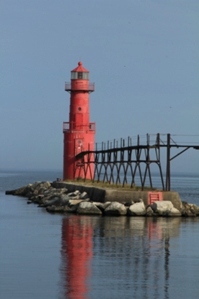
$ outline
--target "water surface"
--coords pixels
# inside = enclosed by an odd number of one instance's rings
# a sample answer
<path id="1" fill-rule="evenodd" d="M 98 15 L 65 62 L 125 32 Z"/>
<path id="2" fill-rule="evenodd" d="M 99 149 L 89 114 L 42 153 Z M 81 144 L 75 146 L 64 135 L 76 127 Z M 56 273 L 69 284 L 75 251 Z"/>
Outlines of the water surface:
<path id="1" fill-rule="evenodd" d="M 154 218 L 132 217 L 96 217 L 88 216 L 48 214 L 45 210 L 34 205 L 27 205 L 25 198 L 10 196 L 0 192 L 0 298 L 7 299 L 31 299 L 36 298 L 61 299 L 136 298 L 140 299 L 163 298 L 172 299 L 199 298 L 199 218 Z M 21 177 L 24 183 L 28 178 L 28 174 L 7 174 L 12 186 L 16 186 Z M 0 179 L 2 189 L 10 189 L 4 175 Z M 194 183 L 193 193 L 190 188 L 187 193 L 194 194 L 199 191 Z M 53 177 L 55 174 L 41 174 L 41 179 L 50 175 Z M 197 203 L 198 198 L 194 197 Z"/>

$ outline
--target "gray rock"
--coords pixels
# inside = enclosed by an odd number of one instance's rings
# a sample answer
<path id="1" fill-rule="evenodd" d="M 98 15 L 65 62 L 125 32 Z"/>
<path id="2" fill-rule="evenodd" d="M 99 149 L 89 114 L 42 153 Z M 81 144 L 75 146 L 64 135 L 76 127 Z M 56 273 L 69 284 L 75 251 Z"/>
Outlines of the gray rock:
<path id="1" fill-rule="evenodd" d="M 26 196 L 27 193 L 30 192 L 32 184 L 28 184 L 30 185 L 24 186 L 22 187 L 17 189 L 11 190 L 6 191 L 5 194 L 10 195 L 22 196 Z"/>
<path id="2" fill-rule="evenodd" d="M 69 199 L 68 204 L 69 207 L 75 206 L 79 204 L 83 201 L 85 200 L 79 199 Z"/>
<path id="3" fill-rule="evenodd" d="M 76 213 L 76 212 L 78 205 L 74 205 L 69 207 L 70 206 L 65 205 L 67 206 L 64 206 L 64 213 Z"/>
<path id="4" fill-rule="evenodd" d="M 169 215 L 170 212 L 173 207 L 173 204 L 169 201 L 155 201 L 151 206 L 152 210 L 156 213 L 157 213 L 161 216 L 165 216 Z"/>
<path id="5" fill-rule="evenodd" d="M 49 212 L 54 213 L 63 213 L 64 211 L 64 207 L 62 206 L 49 206 L 47 208 L 46 206 L 46 210 Z"/>
<path id="6" fill-rule="evenodd" d="M 61 194 L 68 194 L 68 189 L 64 188 L 60 188 L 62 189 L 54 189 Z"/>
<path id="7" fill-rule="evenodd" d="M 61 197 L 57 195 L 55 195 L 51 196 L 47 201 L 46 200 L 44 206 L 60 206 L 62 202 Z"/>
<path id="8" fill-rule="evenodd" d="M 101 209 L 99 210 L 103 213 L 105 209 L 104 208 L 104 203 L 97 202 L 93 202 L 94 205 L 99 209 Z"/>
<path id="9" fill-rule="evenodd" d="M 68 205 L 70 199 L 69 198 L 67 194 L 61 194 L 60 197 L 61 201 L 60 204 L 64 206 L 67 205 Z"/>
<path id="10" fill-rule="evenodd" d="M 81 195 L 80 191 L 78 190 L 75 191 L 70 193 L 68 193 L 68 197 L 70 198 L 79 199 Z"/>
<path id="11" fill-rule="evenodd" d="M 93 202 L 93 204 L 99 208 L 102 212 L 103 214 L 105 210 L 108 206 L 108 204 L 109 206 L 111 202 L 107 202 L 103 203 L 99 202 Z"/>
<path id="12" fill-rule="evenodd" d="M 196 215 L 197 216 L 199 216 L 199 206 L 198 206 L 194 204 L 192 204 L 192 208 L 193 208 Z"/>
<path id="13" fill-rule="evenodd" d="M 182 204 L 182 216 L 189 217 L 194 217 L 199 215 L 199 207 L 193 204 L 188 203 L 183 201 Z"/>
<path id="14" fill-rule="evenodd" d="M 80 214 L 87 214 L 96 215 L 100 215 L 102 214 L 101 210 L 97 208 L 94 204 L 90 202 L 83 201 L 81 202 L 80 202 L 77 208 L 77 213 Z"/>
<path id="15" fill-rule="evenodd" d="M 137 216 L 142 216 L 146 214 L 146 210 L 145 206 L 143 202 L 139 202 L 135 203 L 128 208 L 128 215 Z"/>
<path id="16" fill-rule="evenodd" d="M 85 200 L 89 200 L 89 196 L 88 196 L 87 192 L 82 192 L 84 193 L 81 193 L 79 198 Z"/>
<path id="17" fill-rule="evenodd" d="M 15 195 L 22 196 L 30 198 L 31 197 L 36 196 L 42 193 L 44 189 L 45 190 L 51 188 L 51 183 L 47 181 L 48 182 L 36 182 L 33 184 L 28 184 L 27 186 L 21 187 L 21 188 L 9 191 L 6 191 L 6 194 L 10 194 Z"/>
<path id="18" fill-rule="evenodd" d="M 106 216 L 107 215 L 118 216 L 126 215 L 127 213 L 127 208 L 124 206 L 125 205 L 118 202 L 111 202 L 106 208 L 104 212 Z"/>
<path id="19" fill-rule="evenodd" d="M 155 214 L 152 208 L 150 207 L 152 206 L 148 206 L 146 210 L 146 216 L 150 216 L 148 217 L 153 216 L 157 216 L 156 212 Z"/>
<path id="20" fill-rule="evenodd" d="M 170 211 L 168 215 L 169 216 L 173 217 L 177 217 L 181 216 L 181 212 L 177 209 L 174 207 L 170 210 Z"/>

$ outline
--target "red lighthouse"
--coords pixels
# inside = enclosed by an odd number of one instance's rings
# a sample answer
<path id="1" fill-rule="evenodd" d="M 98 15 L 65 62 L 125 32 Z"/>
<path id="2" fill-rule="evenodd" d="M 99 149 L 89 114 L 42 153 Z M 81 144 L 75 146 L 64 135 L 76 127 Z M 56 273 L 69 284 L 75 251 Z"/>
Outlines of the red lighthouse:
<path id="1" fill-rule="evenodd" d="M 63 127 L 64 138 L 63 177 L 64 180 L 70 179 L 74 179 L 78 177 L 83 177 L 89 179 L 93 178 L 94 167 L 90 167 L 90 172 L 85 175 L 82 163 L 76 159 L 76 155 L 83 151 L 94 150 L 95 127 L 95 123 L 90 123 L 89 100 L 89 93 L 94 92 L 94 83 L 89 83 L 89 71 L 85 68 L 83 66 L 81 62 L 79 62 L 77 67 L 71 71 L 71 83 L 65 83 L 65 90 L 70 92 L 70 107 L 69 122 L 64 122 Z M 84 163 L 87 161 L 82 162 Z"/>

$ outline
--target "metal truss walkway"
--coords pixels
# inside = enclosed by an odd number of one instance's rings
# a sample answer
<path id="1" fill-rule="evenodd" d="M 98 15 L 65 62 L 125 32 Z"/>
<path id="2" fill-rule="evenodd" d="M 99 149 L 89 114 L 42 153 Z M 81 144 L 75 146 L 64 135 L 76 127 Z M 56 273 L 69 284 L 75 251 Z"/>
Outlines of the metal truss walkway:
<path id="1" fill-rule="evenodd" d="M 129 137 L 127 139 L 113 140 L 112 142 L 102 143 L 100 149 L 98 144 L 96 144 L 95 151 L 83 151 L 76 156 L 75 176 L 78 177 L 78 173 L 82 173 L 82 169 L 85 176 L 80 178 L 85 180 L 86 174 L 90 173 L 93 181 L 111 183 L 122 186 L 134 187 L 139 186 L 143 190 L 146 188 L 154 188 L 153 180 L 154 172 L 159 179 L 159 189 L 166 191 L 170 191 L 171 173 L 170 167 L 171 161 L 189 149 L 199 150 L 199 144 L 189 142 L 174 141 L 174 137 L 178 139 L 180 135 L 162 134 L 146 134 L 144 142 L 139 135 L 134 139 Z M 171 157 L 171 150 L 175 148 L 175 154 Z M 94 163 L 94 174 L 92 174 L 93 165 Z"/>

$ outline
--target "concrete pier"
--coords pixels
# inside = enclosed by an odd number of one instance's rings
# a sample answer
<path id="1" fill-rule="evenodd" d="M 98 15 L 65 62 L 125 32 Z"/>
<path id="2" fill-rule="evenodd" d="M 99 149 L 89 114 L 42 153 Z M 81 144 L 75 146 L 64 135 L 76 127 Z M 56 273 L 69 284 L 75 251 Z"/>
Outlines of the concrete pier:
<path id="1" fill-rule="evenodd" d="M 81 192 L 87 192 L 89 196 L 92 201 L 102 202 L 102 203 L 110 201 L 111 202 L 116 201 L 121 203 L 125 203 L 138 202 L 141 198 L 146 206 L 149 204 L 148 200 L 150 191 L 135 191 L 131 189 L 127 190 L 122 188 L 113 188 L 107 187 L 109 188 L 103 188 L 90 185 L 86 185 L 82 183 L 70 182 L 58 182 L 56 181 L 52 183 L 52 186 L 56 188 L 67 188 L 69 192 L 73 192 L 77 190 Z M 162 200 L 169 201 L 171 201 L 174 207 L 178 209 L 182 209 L 182 203 L 179 195 L 178 192 L 169 191 L 166 191 L 162 192 Z M 155 190 L 154 193 L 156 192 Z"/>

